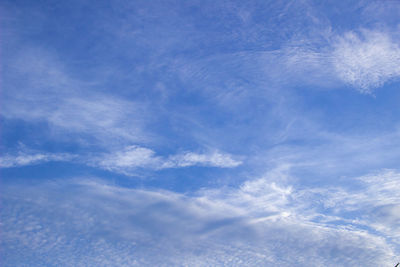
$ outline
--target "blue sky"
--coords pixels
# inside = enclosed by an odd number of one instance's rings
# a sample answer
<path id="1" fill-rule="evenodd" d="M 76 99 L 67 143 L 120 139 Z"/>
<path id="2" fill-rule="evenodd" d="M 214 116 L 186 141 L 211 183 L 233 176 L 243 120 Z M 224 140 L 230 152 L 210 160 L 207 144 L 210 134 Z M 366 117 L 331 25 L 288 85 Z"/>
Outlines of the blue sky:
<path id="1" fill-rule="evenodd" d="M 399 107 L 400 47 L 400 2 L 396 1 L 190 1 L 6 1 L 0 3 L 1 81 L 0 115 L 1 125 L 1 266 L 393 266 L 400 260 L 400 111 Z"/>

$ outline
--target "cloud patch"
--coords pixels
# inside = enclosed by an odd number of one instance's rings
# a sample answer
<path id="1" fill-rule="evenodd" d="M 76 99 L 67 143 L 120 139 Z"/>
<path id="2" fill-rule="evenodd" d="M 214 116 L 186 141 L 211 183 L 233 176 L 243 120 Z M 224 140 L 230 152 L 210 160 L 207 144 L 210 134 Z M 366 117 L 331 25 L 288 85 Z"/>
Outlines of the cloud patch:
<path id="1" fill-rule="evenodd" d="M 400 48 L 397 42 L 391 38 L 389 34 L 383 32 L 363 30 L 361 33 L 349 32 L 338 38 L 334 45 L 333 58 L 334 67 L 339 78 L 346 83 L 356 87 L 363 93 L 370 93 L 372 89 L 380 87 L 385 83 L 398 78 L 400 75 Z"/>
<path id="2" fill-rule="evenodd" d="M 230 154 L 222 153 L 217 151 L 213 151 L 205 154 L 201 154 L 197 153 L 189 152 L 182 153 L 168 157 L 168 159 L 163 163 L 162 168 L 171 168 L 193 166 L 197 165 L 202 166 L 218 167 L 227 168 L 231 168 L 236 167 L 242 164 L 242 161 L 233 159 L 233 158 Z"/>

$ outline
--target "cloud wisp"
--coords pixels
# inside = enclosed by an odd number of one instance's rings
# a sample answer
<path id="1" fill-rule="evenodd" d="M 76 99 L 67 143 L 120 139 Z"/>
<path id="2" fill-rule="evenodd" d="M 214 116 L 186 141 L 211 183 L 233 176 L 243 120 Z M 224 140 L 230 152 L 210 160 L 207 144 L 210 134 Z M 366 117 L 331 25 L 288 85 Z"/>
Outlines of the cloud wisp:
<path id="1" fill-rule="evenodd" d="M 0 158 L 0 168 L 7 168 L 24 166 L 31 165 L 35 165 L 44 163 L 49 162 L 61 162 L 70 161 L 76 158 L 78 156 L 65 153 L 29 153 L 21 152 L 16 155 L 7 154 L 1 157 Z"/>
<path id="2" fill-rule="evenodd" d="M 214 151 L 207 153 L 202 153 L 186 152 L 168 156 L 167 157 L 157 156 L 155 152 L 148 148 L 137 146 L 129 146 L 122 150 L 111 153 L 107 153 L 103 154 L 99 157 L 94 157 L 89 163 L 93 165 L 101 168 L 126 174 L 128 174 L 138 168 L 145 168 L 158 170 L 170 168 L 178 168 L 194 166 L 229 168 L 233 168 L 242 164 L 242 162 L 233 158 L 230 154 L 222 153 L 218 151 Z"/>
<path id="3" fill-rule="evenodd" d="M 78 140 L 82 143 L 94 143 L 99 146 L 105 147 L 124 142 L 147 142 L 152 138 L 152 134 L 145 132 L 145 125 L 150 115 L 145 103 L 126 99 L 95 89 L 98 84 L 95 82 L 76 78 L 73 74 L 66 70 L 66 66 L 53 55 L 41 49 L 35 49 L 31 48 L 17 54 L 11 58 L 9 74 L 5 78 L 7 85 L 3 91 L 4 98 L 1 115 L 8 120 L 21 120 L 31 124 L 37 124 L 44 123 L 49 127 L 50 131 L 48 138 L 57 138 Z M 18 90 L 14 87 L 18 84 Z M 14 80 L 18 80 L 17 84 Z"/>
<path id="4" fill-rule="evenodd" d="M 111 171 L 128 175 L 132 175 L 136 169 L 161 170 L 171 168 L 181 168 L 195 166 L 204 167 L 233 168 L 242 164 L 242 161 L 236 159 L 231 155 L 226 153 L 222 153 L 216 150 L 205 153 L 201 153 L 187 152 L 170 155 L 165 157 L 156 155 L 156 152 L 148 148 L 134 145 L 126 148 L 122 150 L 109 153 L 98 153 L 94 155 L 83 155 L 63 153 L 46 153 L 29 150 L 22 150 L 16 154 L 10 154 L 0 157 L 0 168 L 21 167 L 19 166 L 34 165 L 51 161 L 84 163 L 90 166 L 96 167 Z"/>

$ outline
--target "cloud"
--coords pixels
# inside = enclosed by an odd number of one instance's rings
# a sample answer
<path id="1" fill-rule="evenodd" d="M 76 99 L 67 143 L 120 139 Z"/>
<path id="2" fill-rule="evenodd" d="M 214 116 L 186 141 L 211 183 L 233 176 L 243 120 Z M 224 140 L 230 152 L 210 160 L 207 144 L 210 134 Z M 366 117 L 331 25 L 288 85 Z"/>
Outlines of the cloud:
<path id="1" fill-rule="evenodd" d="M 361 29 L 340 33 L 336 33 L 329 28 L 319 31 L 310 36 L 298 37 L 299 41 L 293 40 L 278 50 L 263 54 L 259 53 L 261 58 L 265 61 L 266 73 L 272 82 L 276 82 L 277 86 L 287 86 L 310 85 L 320 88 L 336 88 L 346 84 L 351 86 L 363 93 L 369 93 L 387 83 L 398 80 L 400 76 L 400 47 L 398 43 L 398 37 L 394 32 L 375 29 Z M 271 67 L 270 62 L 275 62 Z"/>
<path id="2" fill-rule="evenodd" d="M 129 146 L 122 150 L 110 153 L 105 153 L 98 157 L 89 160 L 89 164 L 105 169 L 130 175 L 129 174 L 139 168 L 145 168 L 158 170 L 170 168 L 178 168 L 194 166 L 214 167 L 227 168 L 231 168 L 239 166 L 242 162 L 234 159 L 228 154 L 215 151 L 203 154 L 188 152 L 168 156 L 168 157 L 157 156 L 155 152 L 148 148 L 137 146 Z"/>
<path id="3" fill-rule="evenodd" d="M 117 185 L 125 182 L 105 173 L 116 185 L 90 178 L 62 181 L 6 181 L 1 196 L 4 207 L 2 214 L 2 256 L 6 265 L 72 266 L 89 265 L 101 266 L 224 265 L 251 266 L 366 266 L 391 265 L 398 250 L 399 226 L 398 172 L 388 171 L 350 180 L 346 186 L 330 179 L 329 171 L 359 170 L 379 162 L 381 166 L 393 159 L 393 138 L 371 138 L 371 133 L 353 138 L 325 136 L 324 130 L 335 126 L 330 108 L 340 108 L 338 96 L 331 100 L 307 90 L 305 85 L 339 87 L 345 83 L 366 93 L 398 78 L 398 46 L 392 34 L 375 31 L 354 31 L 329 37 L 330 43 L 300 42 L 281 47 L 287 39 L 308 36 L 311 9 L 300 8 L 305 4 L 281 3 L 266 8 L 256 5 L 244 12 L 241 21 L 217 21 L 222 16 L 227 20 L 226 3 L 216 10 L 215 5 L 202 7 L 178 5 L 169 17 L 153 16 L 166 10 L 158 5 L 128 8 L 126 18 L 101 28 L 101 32 L 75 39 L 73 27 L 66 21 L 67 37 L 60 31 L 35 32 L 35 43 L 49 32 L 61 33 L 44 42 L 64 56 L 63 63 L 39 50 L 8 54 L 7 58 L 19 57 L 9 68 L 6 77 L 3 117 L 30 126 L 49 135 L 56 134 L 54 140 L 42 140 L 48 145 L 67 137 L 82 154 L 78 156 L 37 152 L 7 155 L 0 160 L 0 166 L 12 167 L 51 161 L 72 161 L 132 176 L 139 169 L 159 170 L 194 166 L 232 168 L 242 165 L 242 158 L 223 152 L 235 143 L 235 150 L 248 156 L 243 172 L 255 173 L 281 161 L 307 165 L 308 172 L 323 173 L 323 177 L 304 177 L 298 181 L 289 177 L 289 167 L 276 170 L 261 177 L 243 182 L 238 188 L 227 187 L 201 190 L 190 195 L 160 190 L 123 188 Z M 106 78 L 97 69 L 89 73 L 84 69 L 98 64 L 114 70 Z M 181 150 L 199 143 L 204 147 L 217 147 L 222 150 Z M 109 29 L 122 28 L 124 39 L 115 40 Z M 156 82 L 166 93 L 161 101 L 152 88 Z M 146 143 L 152 139 L 149 128 L 164 139 L 152 144 Z M 325 120 L 323 125 L 310 124 L 305 117 Z M 228 183 L 242 179 L 236 176 L 226 180 L 222 176 L 214 179 Z M 65 40 L 80 40 L 66 52 Z M 339 131 L 355 131 L 344 120 Z M 63 26 L 45 19 L 50 13 L 43 13 L 44 25 Z M 96 37 L 95 47 L 88 54 L 85 48 L 93 44 L 92 37 Z M 209 185 L 209 173 L 197 178 Z M 257 11 L 276 10 L 277 5 L 283 7 L 270 15 Z M 99 10 L 91 15 L 102 14 L 111 21 L 107 14 Z M 31 44 L 24 29 L 24 43 Z M 352 115 L 344 106 L 340 113 Z M 181 184 L 172 183 L 175 189 L 182 189 Z M 315 23 L 325 22 L 315 15 Z M 16 46 L 15 50 L 26 51 L 23 46 Z M 154 186 L 165 186 L 156 179 Z M 90 22 L 86 29 L 93 33 Z M 201 173 L 194 169 L 190 176 Z M 21 129 L 18 125 L 10 135 Z M 166 150 L 183 152 L 161 153 Z M 82 12 L 72 12 L 79 17 Z"/>
<path id="4" fill-rule="evenodd" d="M 70 98 L 62 101 L 61 107 L 58 107 L 48 118 L 53 125 L 61 127 L 69 131 L 81 133 L 87 133 L 99 139 L 106 139 L 116 137 L 129 141 L 142 141 L 146 139 L 141 131 L 142 123 L 137 114 L 141 110 L 141 106 L 132 102 L 104 95 L 98 95 L 90 98 Z M 129 125 L 125 124 L 129 119 Z"/>
<path id="5" fill-rule="evenodd" d="M 322 202 L 325 208 L 331 211 L 332 215 L 340 216 L 345 219 L 349 219 L 352 217 L 356 217 L 355 223 L 370 227 L 392 238 L 398 244 L 400 244 L 400 217 L 398 212 L 400 209 L 400 197 L 397 192 L 400 185 L 400 173 L 393 170 L 385 170 L 385 171 L 356 178 L 360 184 L 359 187 L 351 190 L 347 188 L 334 188 L 321 190 L 319 193 L 323 195 Z"/>
<path id="6" fill-rule="evenodd" d="M 353 198 L 363 192 L 342 189 L 341 194 L 321 195 L 321 188 L 301 188 L 271 180 L 274 175 L 285 176 L 285 170 L 278 170 L 261 178 L 246 182 L 238 189 L 216 189 L 200 191 L 194 195 L 187 195 L 166 191 L 130 189 L 108 184 L 100 180 L 86 178 L 59 182 L 42 182 L 35 185 L 9 184 L 2 188 L 2 200 L 4 207 L 2 214 L 2 234 L 1 245 L 7 253 L 2 255 L 3 263 L 7 266 L 29 263 L 33 266 L 46 265 L 72 266 L 89 264 L 99 266 L 165 265 L 174 266 L 190 265 L 195 266 L 235 265 L 258 266 L 262 265 L 299 266 L 365 266 L 390 265 L 395 262 L 395 251 L 390 235 L 383 232 L 373 224 L 368 225 L 372 220 L 365 217 L 365 225 L 357 223 L 346 214 L 347 210 L 360 209 L 364 211 L 362 200 Z M 397 184 L 378 189 L 375 185 L 393 175 L 390 183 L 400 175 L 394 171 L 359 178 L 369 199 L 367 206 L 380 207 L 383 201 L 387 204 L 398 205 L 398 198 L 389 198 Z M 320 202 L 327 210 L 333 202 L 337 211 L 329 216 L 317 209 Z M 388 220 L 380 223 L 387 226 Z M 368 180 L 374 180 L 372 185 Z"/>
<path id="7" fill-rule="evenodd" d="M 64 97 L 58 96 L 40 98 L 36 97 L 11 100 L 2 114 L 8 119 L 21 119 L 31 123 L 48 122 L 54 133 L 62 134 L 64 139 L 66 137 L 65 133 L 77 134 L 81 137 L 86 136 L 86 140 L 104 141 L 99 144 L 106 145 L 118 143 L 118 140 L 131 141 L 146 141 L 151 135 L 146 136 L 143 132 L 144 125 L 142 120 L 138 118 L 137 113 L 142 113 L 143 105 L 109 96 L 100 94 L 93 95 L 82 97 L 69 95 Z M 129 124 L 125 123 L 129 120 Z"/>
<path id="8" fill-rule="evenodd" d="M 145 168 L 154 168 L 161 164 L 162 158 L 155 155 L 154 151 L 150 149 L 138 146 L 128 146 L 124 150 L 111 153 L 106 153 L 99 157 L 92 159 L 91 161 L 93 165 L 109 170 L 123 172 L 127 170 L 133 170 L 138 167 Z"/>
<path id="9" fill-rule="evenodd" d="M 3 91 L 4 99 L 1 114 L 5 119 L 21 120 L 33 124 L 46 123 L 51 130 L 47 136 L 51 138 L 54 134 L 58 140 L 60 137 L 84 143 L 95 143 L 102 146 L 114 146 L 122 142 L 148 142 L 153 136 L 145 131 L 145 122 L 149 120 L 150 112 L 147 108 L 145 103 L 132 100 L 127 100 L 98 89 L 100 81 L 92 81 L 87 78 L 78 78 L 66 69 L 65 65 L 55 56 L 40 49 L 28 48 L 9 59 L 10 71 L 5 77 L 6 85 Z"/>
<path id="10" fill-rule="evenodd" d="M 289 93 L 284 90 L 291 87 L 308 86 L 315 88 L 338 88 L 348 85 L 364 93 L 369 93 L 385 84 L 395 81 L 400 77 L 400 47 L 398 43 L 398 36 L 392 31 L 387 31 L 361 28 L 357 30 L 341 32 L 334 30 L 326 24 L 326 28 L 319 29 L 311 34 L 300 35 L 293 39 L 288 40 L 275 50 L 245 51 L 211 56 L 182 63 L 177 70 L 183 82 L 190 88 L 197 88 L 215 99 L 227 109 L 233 108 L 238 109 L 245 99 L 255 95 L 259 97 L 268 96 L 262 99 L 266 102 L 273 102 L 268 94 L 272 92 L 275 96 L 284 96 Z M 229 68 L 221 68 L 225 65 L 229 65 Z"/>
<path id="11" fill-rule="evenodd" d="M 155 151 L 147 148 L 134 145 L 126 147 L 124 150 L 108 153 L 104 153 L 100 155 L 94 155 L 86 154 L 77 155 L 65 153 L 45 153 L 27 149 L 23 146 L 17 154 L 10 154 L 0 157 L 0 168 L 18 167 L 23 166 L 37 164 L 54 161 L 68 161 L 81 162 L 91 166 L 100 168 L 128 175 L 134 174 L 136 169 L 141 169 L 160 170 L 170 168 L 181 168 L 193 166 L 228 168 L 233 168 L 242 164 L 243 162 L 233 159 L 232 155 L 215 151 L 203 154 L 191 152 L 187 152 L 166 157 L 157 156 Z"/>
<path id="12" fill-rule="evenodd" d="M 183 153 L 171 156 L 164 162 L 162 168 L 171 168 L 193 166 L 197 165 L 204 166 L 218 167 L 231 168 L 236 167 L 242 164 L 242 162 L 238 160 L 233 159 L 231 155 L 218 152 L 219 151 L 215 151 L 210 153 L 205 154 L 201 154 L 190 152 Z"/>
<path id="13" fill-rule="evenodd" d="M 349 84 L 358 88 L 361 92 L 368 93 L 373 89 L 381 86 L 385 83 L 400 77 L 400 48 L 397 42 L 387 33 L 376 31 L 363 30 L 358 34 L 354 32 L 348 32 L 338 38 L 334 45 L 333 56 L 334 60 L 333 64 L 340 79 Z"/>
<path id="14" fill-rule="evenodd" d="M 156 152 L 148 148 L 135 145 L 129 146 L 122 150 L 108 153 L 87 154 L 49 153 L 39 152 L 31 149 L 27 149 L 23 144 L 20 144 L 20 151 L 16 154 L 6 154 L 0 158 L 0 168 L 7 168 L 38 164 L 54 161 L 69 161 L 77 163 L 81 163 L 115 172 L 121 173 L 126 175 L 130 175 L 134 174 L 136 169 L 160 170 L 170 168 L 181 168 L 193 166 L 227 168 L 233 168 L 242 164 L 242 161 L 233 159 L 232 155 L 215 150 L 211 152 L 202 154 L 191 152 L 181 153 L 165 157 L 156 155 Z"/>
<path id="15" fill-rule="evenodd" d="M 0 158 L 0 168 L 20 167 L 21 166 L 40 164 L 42 163 L 54 161 L 69 161 L 77 157 L 67 153 L 31 153 L 21 152 L 16 155 L 7 154 L 1 157 Z"/>

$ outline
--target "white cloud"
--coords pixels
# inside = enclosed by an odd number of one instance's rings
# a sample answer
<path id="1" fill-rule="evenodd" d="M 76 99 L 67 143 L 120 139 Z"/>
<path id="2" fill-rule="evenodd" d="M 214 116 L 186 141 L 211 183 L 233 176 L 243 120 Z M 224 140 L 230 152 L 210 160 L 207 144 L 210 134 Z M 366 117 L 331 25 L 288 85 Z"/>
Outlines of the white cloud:
<path id="1" fill-rule="evenodd" d="M 104 153 L 100 155 L 76 155 L 65 153 L 45 153 L 27 149 L 23 146 L 17 154 L 6 154 L 0 158 L 0 168 L 16 167 L 43 163 L 53 161 L 71 161 L 77 159 L 81 162 L 92 166 L 128 175 L 132 175 L 137 168 L 159 170 L 169 168 L 180 168 L 192 166 L 214 167 L 225 168 L 233 168 L 239 166 L 243 162 L 233 159 L 232 155 L 215 151 L 209 153 L 201 154 L 190 152 L 180 154 L 172 155 L 168 157 L 157 156 L 155 152 L 148 148 L 133 145 L 129 146 L 122 150 L 109 153 Z"/>
<path id="2" fill-rule="evenodd" d="M 394 264 L 398 237 L 378 225 L 397 231 L 396 217 L 379 216 L 385 213 L 395 215 L 396 209 L 391 208 L 400 203 L 398 197 L 394 194 L 398 187 L 399 174 L 393 171 L 362 177 L 359 189 L 334 188 L 330 189 L 314 188 L 298 188 L 285 182 L 278 182 L 288 173 L 283 169 L 268 174 L 263 178 L 245 182 L 239 189 L 217 189 L 200 191 L 194 197 L 166 191 L 155 191 L 124 188 L 91 179 L 45 183 L 32 186 L 16 185 L 3 188 L 2 199 L 4 209 L 1 215 L 3 224 L 2 248 L 14 252 L 2 258 L 6 264 L 23 264 L 24 259 L 45 264 L 69 266 L 84 265 L 108 266 L 116 263 L 120 266 L 144 265 L 195 266 L 235 265 L 256 266 L 265 265 L 278 266 L 374 266 Z M 361 215 L 350 214 L 349 212 L 359 211 Z M 281 177 L 274 180 L 273 175 Z"/>
<path id="3" fill-rule="evenodd" d="M 64 153 L 29 153 L 21 152 L 16 155 L 7 154 L 1 157 L 0 158 L 0 168 L 16 167 L 30 165 L 38 164 L 47 162 L 56 161 L 68 161 L 72 160 L 75 156 L 70 154 Z"/>
<path id="4" fill-rule="evenodd" d="M 389 81 L 400 77 L 400 48 L 397 42 L 391 38 L 389 34 L 381 32 L 364 30 L 359 34 L 352 32 L 348 32 L 338 39 L 334 46 L 333 56 L 334 60 L 333 64 L 338 75 L 343 81 L 358 88 L 362 92 L 370 93 L 372 89 L 380 86 Z"/>
<path id="5" fill-rule="evenodd" d="M 236 167 L 242 164 L 242 162 L 238 160 L 233 159 L 231 155 L 218 152 L 219 151 L 215 151 L 210 153 L 205 154 L 201 154 L 190 152 L 183 153 L 171 156 L 164 162 L 162 168 L 167 168 L 182 167 L 193 166 L 197 165 L 204 166 L 220 167 L 229 168 Z"/>
<path id="6" fill-rule="evenodd" d="M 137 146 L 128 146 L 124 150 L 111 153 L 107 153 L 89 160 L 89 164 L 113 171 L 123 173 L 128 175 L 138 168 L 146 168 L 158 170 L 169 168 L 179 168 L 193 166 L 218 167 L 223 168 L 231 168 L 239 166 L 242 162 L 237 160 L 234 160 L 230 154 L 223 153 L 216 151 L 208 153 L 202 154 L 192 152 L 188 152 L 169 156 L 167 157 L 157 156 L 155 152 L 148 148 Z"/>
<path id="7" fill-rule="evenodd" d="M 121 172 L 125 172 L 139 167 L 144 168 L 155 168 L 161 164 L 162 158 L 155 156 L 155 152 L 152 150 L 147 148 L 136 146 L 129 146 L 123 150 L 112 153 L 108 153 L 104 154 L 100 157 L 95 158 L 91 160 L 92 164 L 108 170 L 116 171 Z"/>
<path id="8" fill-rule="evenodd" d="M 297 41 L 290 42 L 283 48 L 272 53 L 266 53 L 259 56 L 265 61 L 266 75 L 270 76 L 271 82 L 276 82 L 278 87 L 287 86 L 297 86 L 301 84 L 310 85 L 320 88 L 334 88 L 346 84 L 351 86 L 363 93 L 371 93 L 374 89 L 392 81 L 396 81 L 400 76 L 400 47 L 398 43 L 398 36 L 392 32 L 367 29 L 362 29 L 355 31 L 349 31 L 342 34 L 335 34 L 330 29 L 318 33 L 314 37 L 307 37 L 301 38 Z"/>
<path id="9" fill-rule="evenodd" d="M 274 88 L 282 89 L 286 87 L 305 85 L 321 88 L 336 88 L 348 84 L 363 93 L 371 93 L 374 89 L 392 81 L 396 81 L 400 76 L 400 47 L 396 35 L 389 31 L 369 30 L 364 29 L 336 34 L 329 28 L 321 29 L 313 35 L 304 37 L 298 36 L 298 40 L 292 40 L 277 50 L 254 52 L 244 52 L 208 58 L 200 61 L 187 63 L 181 72 L 184 80 L 194 88 L 198 87 L 202 90 L 210 90 L 210 95 L 216 98 L 228 108 L 232 107 L 237 108 L 237 103 L 242 103 L 243 99 L 252 95 L 247 86 L 242 84 L 240 79 L 236 80 L 230 76 L 232 70 L 228 69 L 225 74 L 224 69 L 214 73 L 207 67 L 223 63 L 233 65 L 239 77 L 247 77 L 252 83 L 254 90 L 261 96 L 269 91 L 282 95 L 286 94 L 281 89 L 278 93 Z M 270 101 L 267 97 L 265 101 Z M 203 73 L 202 77 L 199 73 Z"/>
<path id="10" fill-rule="evenodd" d="M 98 140 L 103 145 L 108 145 L 117 143 L 122 140 L 127 141 L 147 141 L 150 135 L 145 135 L 143 131 L 144 124 L 142 119 L 146 116 L 142 114 L 139 119 L 138 113 L 144 114 L 143 109 L 143 105 L 109 96 L 100 94 L 95 95 L 83 96 L 71 95 L 67 96 L 37 97 L 14 99 L 7 104 L 2 115 L 9 119 L 21 119 L 30 123 L 35 122 L 48 122 L 54 133 L 58 133 L 62 134 L 64 139 L 66 132 L 75 134 L 86 135 L 93 140 Z"/>
<path id="11" fill-rule="evenodd" d="M 146 104 L 123 99 L 117 96 L 106 93 L 97 89 L 99 81 L 87 81 L 76 78 L 65 68 L 64 64 L 48 53 L 39 49 L 30 48 L 12 57 L 9 74 L 7 76 L 8 81 L 3 93 L 5 101 L 0 114 L 8 119 L 14 119 L 23 120 L 29 123 L 47 123 L 52 131 L 48 134 L 51 138 L 55 133 L 58 138 L 71 138 L 75 141 L 94 142 L 102 146 L 111 146 L 123 142 L 148 142 L 153 136 L 145 131 L 145 125 L 150 116 L 150 111 L 146 108 Z"/>
<path id="12" fill-rule="evenodd" d="M 332 210 L 332 215 L 339 216 L 345 219 L 349 219 L 356 214 L 356 218 L 355 223 L 361 224 L 367 227 L 371 227 L 387 236 L 390 236 L 398 244 L 400 244 L 400 196 L 397 191 L 400 187 L 400 173 L 392 170 L 387 170 L 380 173 L 364 176 L 357 179 L 361 183 L 360 187 L 352 190 L 341 188 L 334 188 L 320 191 L 324 196 L 322 201 L 325 207 Z"/>
<path id="13" fill-rule="evenodd" d="M 53 114 L 47 114 L 49 120 L 53 125 L 61 127 L 69 131 L 81 133 L 87 133 L 103 140 L 105 139 L 109 142 L 113 142 L 107 139 L 115 137 L 130 141 L 144 141 L 146 138 L 142 132 L 143 122 L 138 117 L 138 113 L 143 114 L 143 108 L 136 103 L 104 95 L 99 95 L 89 98 L 70 98 L 62 101 L 60 106 L 51 113 Z M 145 114 L 139 117 L 144 118 Z"/>

